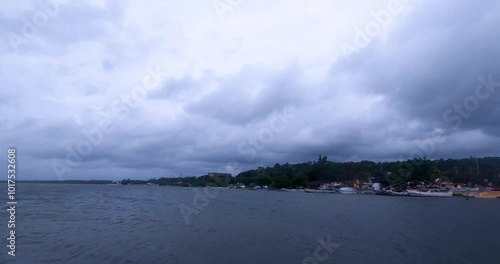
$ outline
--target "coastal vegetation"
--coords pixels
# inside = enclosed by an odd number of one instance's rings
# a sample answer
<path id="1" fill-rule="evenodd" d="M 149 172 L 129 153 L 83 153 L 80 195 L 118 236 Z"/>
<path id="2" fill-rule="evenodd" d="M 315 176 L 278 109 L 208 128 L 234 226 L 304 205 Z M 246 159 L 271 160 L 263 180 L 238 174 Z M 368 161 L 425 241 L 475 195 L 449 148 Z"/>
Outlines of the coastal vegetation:
<path id="1" fill-rule="evenodd" d="M 145 181 L 125 179 L 120 183 L 125 184 L 144 184 L 149 183 L 161 185 L 184 186 L 226 186 L 239 183 L 249 186 L 267 186 L 277 188 L 304 187 L 329 182 L 349 182 L 358 180 L 363 181 L 385 182 L 391 185 L 411 181 L 418 181 L 433 182 L 438 179 L 459 184 L 467 184 L 471 183 L 486 186 L 500 186 L 500 157 L 471 158 L 457 159 L 444 159 L 432 160 L 425 157 L 403 161 L 381 162 L 366 161 L 352 162 L 339 162 L 329 161 L 327 157 L 319 155 L 318 160 L 294 164 L 281 164 L 277 163 L 271 167 L 262 167 L 242 172 L 235 176 L 219 173 L 195 177 L 169 178 L 165 177 Z"/>

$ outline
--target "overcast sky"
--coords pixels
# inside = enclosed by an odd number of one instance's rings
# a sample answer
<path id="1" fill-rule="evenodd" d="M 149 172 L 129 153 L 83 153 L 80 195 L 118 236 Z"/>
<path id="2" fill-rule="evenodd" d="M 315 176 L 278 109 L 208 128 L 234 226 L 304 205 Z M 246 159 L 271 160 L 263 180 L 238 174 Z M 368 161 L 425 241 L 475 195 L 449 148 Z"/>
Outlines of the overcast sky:
<path id="1" fill-rule="evenodd" d="M 166 176 L 202 175 L 212 171 L 237 173 L 242 170 L 288 162 L 293 163 L 317 159 L 318 154 L 328 155 L 331 161 L 388 160 L 406 159 L 416 155 L 438 158 L 500 155 L 500 3 L 494 0 L 474 1 L 398 1 L 240 0 L 141 1 L 85 0 L 6 1 L 0 12 L 0 83 L 0 150 L 4 154 L 11 145 L 18 150 L 18 179 L 145 179 Z"/>

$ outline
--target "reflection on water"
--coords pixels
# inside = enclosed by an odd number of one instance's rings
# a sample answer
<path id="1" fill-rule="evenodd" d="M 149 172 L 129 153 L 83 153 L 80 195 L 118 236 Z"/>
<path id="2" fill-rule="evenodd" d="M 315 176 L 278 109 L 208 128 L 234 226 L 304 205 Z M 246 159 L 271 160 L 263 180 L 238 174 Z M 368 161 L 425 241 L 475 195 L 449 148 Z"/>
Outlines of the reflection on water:
<path id="1" fill-rule="evenodd" d="M 68 263 L 312 263 L 315 251 L 328 236 L 338 247 L 328 255 L 328 259 L 317 263 L 498 263 L 500 253 L 497 248 L 500 243 L 500 202 L 495 200 L 420 198 L 329 194 L 318 194 L 260 191 L 222 190 L 197 214 L 191 214 L 188 226 L 179 210 L 179 204 L 192 205 L 195 193 L 192 188 L 129 186 L 45 184 L 18 183 L 17 249 L 15 258 L 7 257 L 7 247 L 0 254 L 0 263 Z M 7 215 L 2 213 L 3 232 L 7 231 Z"/>

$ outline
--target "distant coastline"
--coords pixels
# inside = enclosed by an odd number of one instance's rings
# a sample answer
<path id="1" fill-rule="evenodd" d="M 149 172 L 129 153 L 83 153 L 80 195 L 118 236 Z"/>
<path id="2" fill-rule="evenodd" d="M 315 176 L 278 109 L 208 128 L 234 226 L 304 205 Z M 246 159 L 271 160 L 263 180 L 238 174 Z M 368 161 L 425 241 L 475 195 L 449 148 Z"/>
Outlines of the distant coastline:
<path id="1" fill-rule="evenodd" d="M 411 181 L 420 181 L 432 183 L 438 179 L 442 181 L 468 186 L 474 185 L 487 187 L 500 186 L 500 157 L 495 157 L 452 159 L 439 159 L 415 158 L 411 160 L 386 162 L 363 161 L 355 162 L 338 162 L 328 161 L 326 156 L 319 155 L 319 160 L 293 164 L 286 163 L 282 164 L 277 163 L 271 167 L 259 167 L 255 169 L 244 171 L 234 176 L 228 173 L 210 172 L 201 176 L 177 177 L 164 177 L 145 180 L 136 179 L 110 180 L 19 180 L 20 183 L 81 184 L 145 185 L 192 187 L 227 187 L 241 184 L 248 186 L 268 186 L 272 188 L 316 188 L 323 183 L 332 182 L 352 183 L 356 181 L 365 182 L 380 182 L 389 185 L 399 184 Z"/>
<path id="2" fill-rule="evenodd" d="M 50 184 L 110 184 L 114 182 L 111 180 L 18 180 L 15 182 L 22 183 L 31 183 Z M 7 183 L 7 181 L 0 181 L 0 182 L 4 183 Z"/>

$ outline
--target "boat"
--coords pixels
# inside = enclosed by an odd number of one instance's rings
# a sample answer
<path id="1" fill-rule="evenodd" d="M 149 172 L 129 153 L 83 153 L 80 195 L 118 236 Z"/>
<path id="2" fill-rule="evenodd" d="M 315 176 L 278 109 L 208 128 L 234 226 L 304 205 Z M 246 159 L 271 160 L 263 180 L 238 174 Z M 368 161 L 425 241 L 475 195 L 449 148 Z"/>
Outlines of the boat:
<path id="1" fill-rule="evenodd" d="M 381 184 L 379 183 L 373 183 L 372 185 L 372 189 L 376 195 L 389 195 L 385 193 L 381 188 Z"/>
<path id="2" fill-rule="evenodd" d="M 406 196 L 409 194 L 406 190 L 405 184 L 399 184 L 383 188 L 381 188 L 381 184 L 379 183 L 373 183 L 372 188 L 373 192 L 378 195 L 398 196 Z"/>
<path id="3" fill-rule="evenodd" d="M 470 187 L 463 187 L 459 185 L 453 190 L 454 197 L 455 196 L 474 197 L 479 193 L 479 187 L 474 187 L 476 188 Z"/>
<path id="4" fill-rule="evenodd" d="M 418 197 L 452 197 L 454 193 L 450 190 L 442 188 L 423 188 L 419 189 L 407 189 L 408 195 Z"/>
<path id="5" fill-rule="evenodd" d="M 409 194 L 409 192 L 405 189 L 406 190 L 396 191 L 392 189 L 383 189 L 382 191 L 385 195 L 394 196 L 408 196 Z"/>
<path id="6" fill-rule="evenodd" d="M 337 191 L 336 190 L 320 189 L 311 189 L 305 188 L 304 191 L 308 193 L 337 193 Z"/>
<path id="7" fill-rule="evenodd" d="M 232 184 L 227 187 L 229 189 L 241 189 L 245 190 L 246 188 L 245 184 L 241 183 L 238 182 L 238 183 L 234 185 Z"/>
<path id="8" fill-rule="evenodd" d="M 381 188 L 381 184 L 379 183 L 374 183 L 372 186 L 372 188 L 373 192 L 377 195 L 399 195 L 397 194 L 403 195 L 403 192 L 399 193 L 395 191 L 393 191 L 391 187 Z"/>
<path id="9" fill-rule="evenodd" d="M 305 190 L 301 189 L 293 189 L 283 188 L 280 190 L 290 192 L 302 192 Z"/>
<path id="10" fill-rule="evenodd" d="M 351 187 L 342 187 L 339 189 L 339 193 L 344 194 L 356 194 L 357 192 L 357 190 Z"/>

